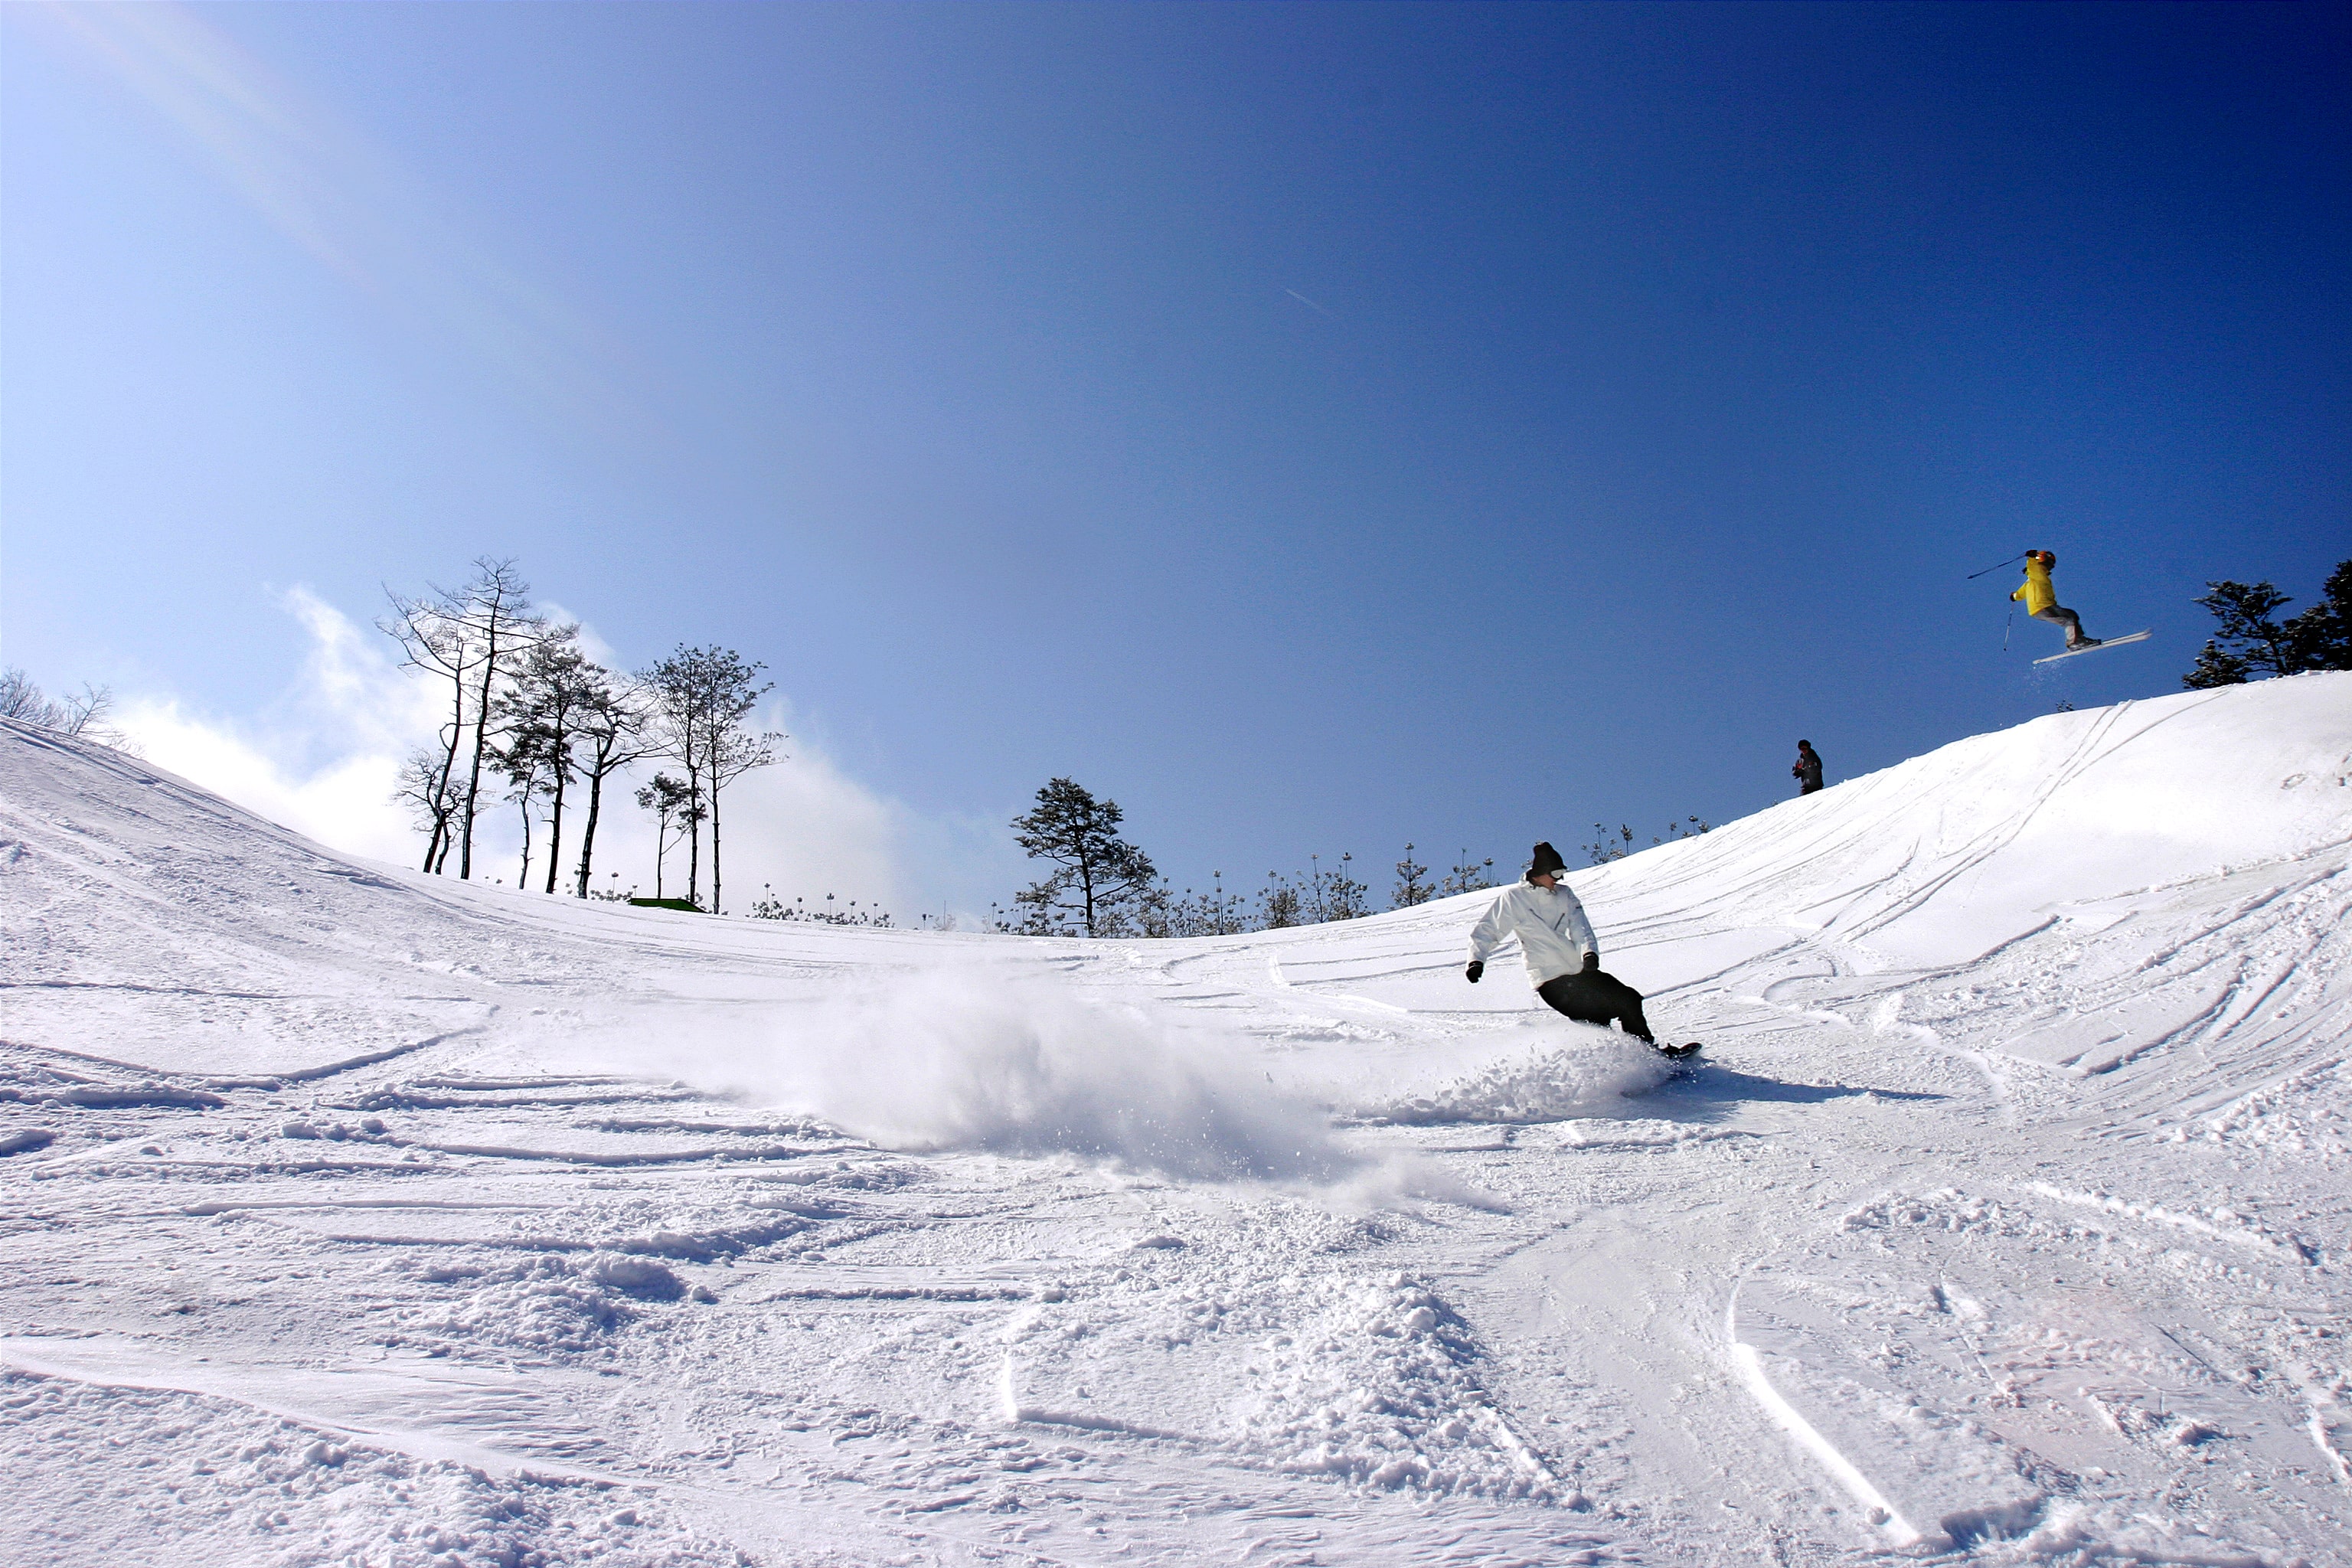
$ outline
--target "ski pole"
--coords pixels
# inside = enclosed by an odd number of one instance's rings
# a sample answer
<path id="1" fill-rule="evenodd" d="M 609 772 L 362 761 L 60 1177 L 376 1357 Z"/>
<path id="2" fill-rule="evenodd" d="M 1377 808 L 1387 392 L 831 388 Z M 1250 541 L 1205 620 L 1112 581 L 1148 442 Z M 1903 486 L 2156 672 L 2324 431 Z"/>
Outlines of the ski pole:
<path id="1" fill-rule="evenodd" d="M 2005 621 L 2003 652 L 2006 652 L 2010 645 L 2011 630 L 2013 626 L 2014 610 L 2012 606 Z"/>
<path id="2" fill-rule="evenodd" d="M 1965 580 L 1974 580 L 2025 558 L 2031 552 L 2027 552 L 1979 572 L 1969 574 Z"/>

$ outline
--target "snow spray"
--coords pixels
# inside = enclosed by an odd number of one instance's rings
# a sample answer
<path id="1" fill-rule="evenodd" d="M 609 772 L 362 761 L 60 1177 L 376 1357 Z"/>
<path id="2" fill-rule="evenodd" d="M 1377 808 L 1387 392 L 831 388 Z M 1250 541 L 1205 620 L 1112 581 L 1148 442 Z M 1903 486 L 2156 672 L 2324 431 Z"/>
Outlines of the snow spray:
<path id="1" fill-rule="evenodd" d="M 1360 1176 L 1380 1156 L 1342 1144 L 1325 1109 L 1304 1093 L 1274 1086 L 1241 1045 L 1216 1033 L 982 963 L 875 975 L 822 997 L 779 1002 L 755 1015 L 680 1000 L 589 1031 L 605 1059 L 677 1077 L 750 1103 L 804 1112 L 886 1147 L 909 1152 L 974 1150 L 1024 1156 L 1067 1154 L 1188 1180 L 1338 1184 Z"/>

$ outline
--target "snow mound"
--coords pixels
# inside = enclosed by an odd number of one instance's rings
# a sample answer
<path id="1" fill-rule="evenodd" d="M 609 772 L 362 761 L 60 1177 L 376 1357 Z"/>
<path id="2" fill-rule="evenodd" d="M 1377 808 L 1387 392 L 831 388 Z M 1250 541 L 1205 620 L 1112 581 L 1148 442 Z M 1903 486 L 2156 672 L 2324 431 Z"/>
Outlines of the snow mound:
<path id="1" fill-rule="evenodd" d="M 1379 1279 L 1339 1274 L 1288 1284 L 1285 1328 L 1262 1342 L 1255 1369 L 1261 1396 L 1242 1420 L 1244 1448 L 1283 1472 L 1330 1476 L 1375 1489 L 1559 1500 L 1564 1489 L 1489 1403 L 1472 1371 L 1478 1355 L 1465 1326 L 1423 1280 L 1401 1274 Z"/>
<path id="2" fill-rule="evenodd" d="M 1244 1468 L 1339 1481 L 1365 1489 L 1545 1501 L 1570 1501 L 1572 1492 L 1509 1424 L 1486 1384 L 1486 1356 L 1465 1321 L 1423 1275 L 1367 1270 L 1355 1255 L 1386 1233 L 1387 1221 L 1340 1217 L 1306 1201 L 1274 1201 L 1233 1233 L 1189 1222 L 1183 1231 L 1143 1236 L 1092 1269 L 1070 1274 L 1014 1314 L 1005 1326 L 998 1393 L 1008 1421 L 1174 1439 L 1213 1448 Z"/>
<path id="3" fill-rule="evenodd" d="M 1951 747 L 1573 879 L 1618 973 L 1675 1038 L 1705 1038 L 1717 1067 L 1669 1088 L 1644 1047 L 1551 1015 L 1507 963 L 1472 988 L 1461 967 L 1478 893 L 1336 925 L 1156 943 L 803 928 L 618 908 L 352 864 L 132 760 L 0 723 L 0 1165 L 38 1211 L 0 1276 L 1 1354 L 36 1381 L 0 1386 L 0 1461 L 28 1501 L 0 1522 L 0 1562 L 115 1563 L 168 1548 L 187 1563 L 726 1561 L 594 1493 L 614 1478 L 783 1562 L 1050 1557 L 1057 1561 L 1854 1561 L 1949 1550 L 1983 1563 L 2317 1563 L 2345 1540 L 2352 1447 L 2343 1170 L 2352 1135 L 2352 674 L 2068 712 Z M 1464 1135 L 1402 1125 L 1559 1120 L 1557 1129 Z M 489 1479 L 556 1458 L 569 1484 Z"/>
<path id="4" fill-rule="evenodd" d="M 456 1287 L 456 1295 L 402 1312 L 389 1337 L 437 1351 L 489 1346 L 577 1353 L 601 1350 L 613 1333 L 639 1316 L 642 1303 L 677 1301 L 688 1289 L 670 1268 L 647 1258 L 594 1252 L 582 1257 L 539 1254 L 480 1263 L 461 1260 L 426 1263 L 400 1270 L 426 1285 Z"/>
<path id="5" fill-rule="evenodd" d="M 2352 674 L 2321 673 L 2051 715 L 2009 730 L 1971 738 L 1570 879 L 1604 931 L 1631 923 L 1665 936 L 1692 924 L 1803 931 L 1906 962 L 1964 963 L 2088 902 L 2284 861 L 2352 838 Z M 1646 989 L 1639 964 L 1626 977 Z"/>

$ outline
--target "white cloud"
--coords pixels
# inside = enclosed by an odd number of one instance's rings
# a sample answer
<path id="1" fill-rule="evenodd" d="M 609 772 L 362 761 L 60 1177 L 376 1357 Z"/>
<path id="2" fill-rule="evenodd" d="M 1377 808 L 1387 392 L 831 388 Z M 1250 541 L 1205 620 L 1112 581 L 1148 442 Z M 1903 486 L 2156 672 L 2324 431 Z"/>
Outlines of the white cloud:
<path id="1" fill-rule="evenodd" d="M 340 850 L 387 860 L 412 861 L 421 847 L 392 798 L 401 757 L 409 742 L 432 734 L 438 695 L 404 676 L 352 621 L 303 588 L 285 594 L 281 606 L 310 633 L 311 644 L 295 687 L 266 714 L 243 721 L 194 712 L 171 695 L 134 694 L 121 704 L 119 724 L 146 758 L 251 810 Z"/>
<path id="2" fill-rule="evenodd" d="M 398 666 L 392 643 L 302 587 L 284 594 L 280 606 L 304 626 L 311 643 L 291 688 L 260 714 L 243 718 L 198 713 L 170 694 L 133 694 L 121 704 L 121 725 L 150 761 L 335 849 L 414 866 L 424 840 L 392 798 L 401 761 L 411 748 L 432 743 L 447 709 L 440 682 Z M 798 736 L 779 745 L 786 759 L 732 784 L 721 799 L 726 904 L 745 912 L 768 887 L 787 901 L 880 904 L 907 924 L 921 914 L 957 910 L 969 930 L 972 912 L 1020 879 L 1022 860 L 1002 827 L 920 816 L 850 778 L 819 745 Z M 654 825 L 634 802 L 635 789 L 655 769 L 648 763 L 634 777 L 608 784 L 597 835 L 594 883 L 600 889 L 654 890 Z M 476 876 L 512 883 L 520 868 L 520 823 L 516 808 L 503 802 L 486 807 L 477 836 Z M 586 801 L 577 789 L 567 802 L 562 887 L 576 863 Z M 688 858 L 683 846 L 671 852 L 664 891 L 683 891 Z M 539 827 L 531 883 L 545 886 L 545 825 Z M 776 703 L 762 717 L 769 729 L 793 731 L 790 708 Z M 604 641 L 583 628 L 583 645 L 615 664 Z"/>

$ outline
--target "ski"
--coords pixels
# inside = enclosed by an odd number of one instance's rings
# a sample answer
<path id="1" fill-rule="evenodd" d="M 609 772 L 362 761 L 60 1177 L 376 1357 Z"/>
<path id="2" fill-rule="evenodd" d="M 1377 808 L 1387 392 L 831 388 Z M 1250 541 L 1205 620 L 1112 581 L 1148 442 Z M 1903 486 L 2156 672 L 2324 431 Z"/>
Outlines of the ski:
<path id="1" fill-rule="evenodd" d="M 2083 647 L 2067 650 L 2032 661 L 2037 665 L 2042 665 L 2147 639 L 2152 634 L 2148 629 L 2120 637 L 2107 638 Z"/>

